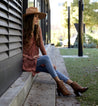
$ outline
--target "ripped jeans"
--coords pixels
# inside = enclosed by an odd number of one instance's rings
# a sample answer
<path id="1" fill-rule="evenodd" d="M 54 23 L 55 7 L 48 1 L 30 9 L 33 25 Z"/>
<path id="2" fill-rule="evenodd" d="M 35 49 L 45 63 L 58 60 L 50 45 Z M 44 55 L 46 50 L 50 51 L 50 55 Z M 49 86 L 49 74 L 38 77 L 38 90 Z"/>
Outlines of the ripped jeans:
<path id="1" fill-rule="evenodd" d="M 55 70 L 49 57 L 50 56 L 44 55 L 42 56 L 41 56 L 37 59 L 37 63 L 36 72 L 45 72 L 50 74 L 53 78 L 58 77 L 59 77 L 59 79 L 64 81 L 66 83 L 69 78 L 57 70 Z M 45 66 L 44 67 L 40 65 L 44 64 Z"/>

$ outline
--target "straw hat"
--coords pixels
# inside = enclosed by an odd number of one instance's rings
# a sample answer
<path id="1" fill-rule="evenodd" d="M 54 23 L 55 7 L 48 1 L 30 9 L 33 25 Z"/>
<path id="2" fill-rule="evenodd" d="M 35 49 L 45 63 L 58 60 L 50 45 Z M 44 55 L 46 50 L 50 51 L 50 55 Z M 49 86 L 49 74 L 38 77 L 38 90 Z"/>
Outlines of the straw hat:
<path id="1" fill-rule="evenodd" d="M 22 15 L 24 16 L 22 17 L 28 16 L 26 15 L 37 14 L 40 20 L 41 19 L 42 19 L 46 17 L 46 14 L 42 12 L 40 12 L 39 13 L 38 8 L 34 7 L 30 7 L 26 9 L 26 13 Z"/>

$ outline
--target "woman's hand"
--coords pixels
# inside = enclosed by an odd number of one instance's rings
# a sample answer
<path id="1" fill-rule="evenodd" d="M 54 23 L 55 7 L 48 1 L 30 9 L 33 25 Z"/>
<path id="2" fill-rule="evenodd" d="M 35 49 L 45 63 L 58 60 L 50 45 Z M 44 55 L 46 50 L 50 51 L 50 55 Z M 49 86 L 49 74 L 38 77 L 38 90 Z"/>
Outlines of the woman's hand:
<path id="1" fill-rule="evenodd" d="M 56 70 L 56 66 L 53 64 L 54 69 Z"/>
<path id="2" fill-rule="evenodd" d="M 44 67 L 45 67 L 45 64 L 42 64 L 39 66 Z"/>
<path id="3" fill-rule="evenodd" d="M 45 67 L 45 64 L 42 64 L 39 66 L 44 67 Z M 53 67 L 56 71 L 56 67 L 53 63 Z"/>

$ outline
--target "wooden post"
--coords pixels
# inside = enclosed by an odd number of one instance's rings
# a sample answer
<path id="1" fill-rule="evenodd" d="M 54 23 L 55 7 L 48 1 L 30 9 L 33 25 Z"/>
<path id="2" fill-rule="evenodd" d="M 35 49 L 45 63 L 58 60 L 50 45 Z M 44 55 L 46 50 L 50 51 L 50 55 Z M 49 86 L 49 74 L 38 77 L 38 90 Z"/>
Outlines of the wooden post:
<path id="1" fill-rule="evenodd" d="M 68 48 L 70 48 L 70 5 L 68 8 Z"/>
<path id="2" fill-rule="evenodd" d="M 79 23 L 78 36 L 78 56 L 83 56 L 83 1 L 81 0 L 79 0 Z"/>

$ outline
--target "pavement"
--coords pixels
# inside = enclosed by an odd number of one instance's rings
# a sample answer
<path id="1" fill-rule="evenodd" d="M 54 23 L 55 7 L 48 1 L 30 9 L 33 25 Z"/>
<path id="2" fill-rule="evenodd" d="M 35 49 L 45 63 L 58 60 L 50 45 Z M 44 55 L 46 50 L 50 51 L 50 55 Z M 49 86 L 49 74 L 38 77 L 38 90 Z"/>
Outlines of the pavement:
<path id="1" fill-rule="evenodd" d="M 57 93 L 56 88 L 56 84 L 55 82 L 50 75 L 50 74 L 45 73 L 41 72 L 42 73 L 39 73 L 35 79 L 34 78 L 33 83 L 28 95 L 27 96 L 23 105 L 21 106 L 80 106 L 80 104 L 76 99 L 72 89 L 69 85 L 65 84 L 68 89 L 73 95 L 71 96 L 58 96 Z M 52 61 L 52 63 L 56 65 L 57 69 L 58 70 L 67 76 L 68 76 L 68 75 L 65 65 L 63 58 L 60 54 L 59 49 L 53 46 L 50 46 L 50 48 L 47 53 L 50 57 Z"/>

